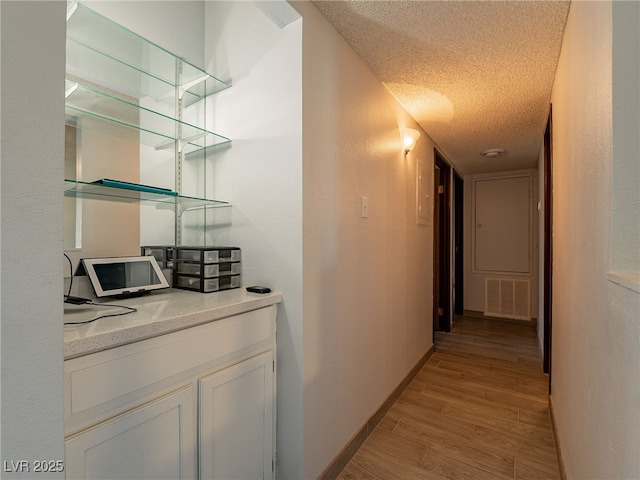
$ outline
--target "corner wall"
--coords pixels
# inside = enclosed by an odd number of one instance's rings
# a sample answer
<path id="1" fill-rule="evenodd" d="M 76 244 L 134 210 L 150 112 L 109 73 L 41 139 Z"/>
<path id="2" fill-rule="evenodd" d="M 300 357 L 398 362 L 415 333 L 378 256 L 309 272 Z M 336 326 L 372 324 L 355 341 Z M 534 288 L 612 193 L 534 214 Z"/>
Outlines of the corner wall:
<path id="1" fill-rule="evenodd" d="M 433 165 L 433 143 L 423 131 L 416 148 L 405 158 L 402 152 L 399 127 L 419 128 L 345 41 L 310 2 L 292 2 L 303 17 L 303 96 L 304 294 L 304 338 L 303 342 L 304 388 L 304 470 L 301 479 L 317 478 L 432 345 L 432 214 L 427 227 L 416 225 L 416 160 Z M 360 196 L 368 197 L 368 218 L 360 217 Z"/>
<path id="2" fill-rule="evenodd" d="M 561 448 L 568 478 L 640 478 L 640 308 L 639 293 L 607 280 L 607 273 L 610 267 L 611 238 L 613 139 L 612 120 L 612 34 L 618 26 L 612 21 L 612 8 L 625 3 L 574 1 L 571 6 L 552 95 L 553 113 L 554 204 L 553 209 L 554 225 L 552 399 Z M 636 130 L 631 139 L 637 142 Z"/>
<path id="3" fill-rule="evenodd" d="M 65 14 L 66 2 L 4 2 L 0 4 L 1 28 L 1 69 L 0 76 L 1 128 L 0 132 L 1 158 L 0 206 L 1 222 L 0 253 L 0 362 L 1 366 L 0 417 L 0 460 L 3 466 L 2 478 L 26 478 L 33 474 L 6 472 L 15 469 L 10 462 L 28 461 L 32 469 L 36 460 L 64 461 L 62 369 L 63 313 L 62 301 L 63 279 L 62 271 L 64 139 Z M 47 478 L 64 478 L 64 471 L 40 475 Z"/>

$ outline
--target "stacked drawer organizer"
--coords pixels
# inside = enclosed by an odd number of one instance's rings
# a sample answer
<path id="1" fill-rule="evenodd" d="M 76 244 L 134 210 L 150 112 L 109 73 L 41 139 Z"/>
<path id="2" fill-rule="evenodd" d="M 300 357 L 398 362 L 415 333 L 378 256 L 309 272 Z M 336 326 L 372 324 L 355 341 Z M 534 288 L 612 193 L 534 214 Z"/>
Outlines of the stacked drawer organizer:
<path id="1" fill-rule="evenodd" d="M 141 255 L 146 256 L 154 256 L 161 269 L 173 269 L 173 252 L 174 246 L 166 246 L 141 246 Z"/>
<path id="2" fill-rule="evenodd" d="M 241 257 L 240 247 L 174 247 L 173 254 L 174 254 L 173 287 L 178 288 L 197 291 L 205 293 L 212 292 L 240 287 Z"/>

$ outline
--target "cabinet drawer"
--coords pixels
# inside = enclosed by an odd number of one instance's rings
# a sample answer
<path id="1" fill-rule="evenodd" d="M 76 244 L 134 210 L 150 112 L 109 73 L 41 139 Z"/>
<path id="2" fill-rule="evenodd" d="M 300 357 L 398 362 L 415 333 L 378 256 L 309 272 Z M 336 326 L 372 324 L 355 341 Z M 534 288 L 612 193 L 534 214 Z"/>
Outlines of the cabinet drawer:
<path id="1" fill-rule="evenodd" d="M 182 261 L 177 263 L 176 270 L 178 274 L 183 274 L 197 276 L 205 278 L 209 278 L 232 275 L 237 275 L 241 273 L 240 262 L 233 263 L 227 262 L 228 263 L 205 264 L 190 262 L 184 262 Z"/>
<path id="2" fill-rule="evenodd" d="M 174 287 L 197 291 L 204 293 L 209 293 L 221 290 L 236 288 L 240 288 L 240 275 L 227 276 L 212 278 L 204 278 L 180 275 L 174 275 Z"/>
<path id="3" fill-rule="evenodd" d="M 182 382 L 190 381 L 193 375 L 204 370 L 214 370 L 219 366 L 225 366 L 261 351 L 274 348 L 276 306 L 271 306 L 187 329 L 70 360 L 64 361 L 65 415 L 65 430 L 68 434 L 96 423 L 137 405 Z"/>

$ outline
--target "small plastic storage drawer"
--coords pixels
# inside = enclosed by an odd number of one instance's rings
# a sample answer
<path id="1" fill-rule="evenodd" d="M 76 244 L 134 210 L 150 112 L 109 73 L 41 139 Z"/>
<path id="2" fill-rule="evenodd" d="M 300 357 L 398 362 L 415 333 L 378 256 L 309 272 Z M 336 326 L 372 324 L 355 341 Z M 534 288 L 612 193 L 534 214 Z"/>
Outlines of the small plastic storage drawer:
<path id="1" fill-rule="evenodd" d="M 229 262 L 224 263 L 206 264 L 191 262 L 178 261 L 176 270 L 178 274 L 196 275 L 205 278 L 219 277 L 220 276 L 241 274 L 240 262 L 231 263 Z"/>
<path id="2" fill-rule="evenodd" d="M 207 279 L 201 279 L 200 277 L 196 277 L 181 275 L 176 275 L 176 280 L 174 287 L 207 293 L 212 292 L 240 287 L 240 275 L 227 276 Z"/>
<path id="3" fill-rule="evenodd" d="M 154 256 L 158 263 L 161 269 L 169 269 L 173 268 L 173 254 L 174 246 L 141 246 L 141 256 Z"/>
<path id="4" fill-rule="evenodd" d="M 236 247 L 176 247 L 176 260 L 198 262 L 206 264 L 228 262 L 239 262 L 241 259 L 241 255 L 240 248 Z"/>

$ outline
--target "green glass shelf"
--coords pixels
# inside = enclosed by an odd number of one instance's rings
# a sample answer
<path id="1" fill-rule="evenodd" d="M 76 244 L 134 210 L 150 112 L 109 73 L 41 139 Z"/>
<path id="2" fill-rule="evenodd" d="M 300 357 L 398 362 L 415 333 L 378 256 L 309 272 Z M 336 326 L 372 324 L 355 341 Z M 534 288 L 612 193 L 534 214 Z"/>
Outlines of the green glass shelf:
<path id="1" fill-rule="evenodd" d="M 70 197 L 89 198 L 125 202 L 130 203 L 139 202 L 156 204 L 157 208 L 172 208 L 179 207 L 181 211 L 205 207 L 223 207 L 230 206 L 229 202 L 179 195 L 175 195 L 175 192 L 159 193 L 147 192 L 111 186 L 106 186 L 99 184 L 81 181 L 65 179 L 64 186 L 64 195 Z"/>
<path id="2" fill-rule="evenodd" d="M 67 80 L 66 85 L 66 103 L 65 108 L 67 124 L 75 127 L 92 129 L 159 149 L 173 148 L 175 140 L 180 142 L 179 150 L 186 154 L 192 153 L 213 146 L 231 142 L 229 138 L 176 119 L 141 106 L 130 99 L 118 96 Z M 180 138 L 175 137 L 180 130 Z"/>
<path id="3" fill-rule="evenodd" d="M 157 100 L 164 99 L 173 102 L 177 85 L 185 107 L 229 87 L 230 85 L 159 46 L 79 3 L 75 3 L 69 10 L 67 24 L 67 69 L 68 73 L 102 85 L 107 78 L 125 94 L 137 98 L 151 97 Z M 176 71 L 182 72 L 176 80 Z"/>

